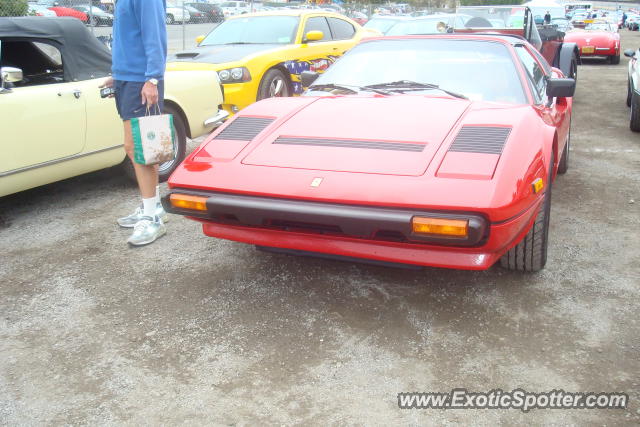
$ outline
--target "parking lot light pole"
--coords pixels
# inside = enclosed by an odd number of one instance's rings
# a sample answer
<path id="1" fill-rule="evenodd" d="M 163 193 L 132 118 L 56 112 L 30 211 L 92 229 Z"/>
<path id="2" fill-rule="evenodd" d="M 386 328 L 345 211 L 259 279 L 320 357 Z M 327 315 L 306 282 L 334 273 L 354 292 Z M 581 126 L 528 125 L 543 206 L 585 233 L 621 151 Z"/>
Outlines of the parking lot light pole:
<path id="1" fill-rule="evenodd" d="M 186 11 L 185 7 L 184 0 L 182 2 L 182 13 L 183 11 L 182 20 L 182 50 L 186 50 L 186 25 L 185 21 Z"/>

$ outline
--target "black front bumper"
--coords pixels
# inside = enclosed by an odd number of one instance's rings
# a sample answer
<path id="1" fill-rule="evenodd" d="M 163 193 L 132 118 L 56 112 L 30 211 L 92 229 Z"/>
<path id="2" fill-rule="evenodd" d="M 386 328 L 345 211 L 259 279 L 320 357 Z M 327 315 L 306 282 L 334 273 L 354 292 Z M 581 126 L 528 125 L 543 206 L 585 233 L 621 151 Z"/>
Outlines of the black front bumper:
<path id="1" fill-rule="evenodd" d="M 489 232 L 488 222 L 483 216 L 476 213 L 431 211 L 431 210 L 385 208 L 377 207 L 352 205 L 241 195 L 181 189 L 174 189 L 161 200 L 167 212 L 203 219 L 222 224 L 324 234 L 339 235 L 347 237 L 399 242 L 425 243 L 460 246 L 479 246 L 487 239 Z M 423 235 L 412 233 L 412 220 L 413 216 L 425 216 L 433 218 L 459 219 L 468 221 L 468 236 L 464 238 Z M 207 197 L 207 212 L 176 208 L 171 205 L 169 198 L 172 193 L 184 194 Z"/>

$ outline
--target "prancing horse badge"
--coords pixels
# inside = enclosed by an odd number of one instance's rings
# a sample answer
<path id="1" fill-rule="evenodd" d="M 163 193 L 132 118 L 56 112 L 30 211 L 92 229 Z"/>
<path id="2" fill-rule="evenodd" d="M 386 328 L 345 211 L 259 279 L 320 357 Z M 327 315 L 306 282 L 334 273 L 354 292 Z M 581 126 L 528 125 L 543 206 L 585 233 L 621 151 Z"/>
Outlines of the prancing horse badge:
<path id="1" fill-rule="evenodd" d="M 319 177 L 317 177 L 313 179 L 310 185 L 310 186 L 314 188 L 319 187 L 323 180 L 323 178 Z"/>

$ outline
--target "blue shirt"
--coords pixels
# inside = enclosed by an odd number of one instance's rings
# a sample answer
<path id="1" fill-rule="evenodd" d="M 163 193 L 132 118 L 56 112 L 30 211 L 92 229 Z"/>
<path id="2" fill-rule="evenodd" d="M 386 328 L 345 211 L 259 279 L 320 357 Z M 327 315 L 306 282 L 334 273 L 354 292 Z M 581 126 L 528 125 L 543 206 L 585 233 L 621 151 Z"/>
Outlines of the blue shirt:
<path id="1" fill-rule="evenodd" d="M 115 15 L 113 29 L 112 56 L 112 73 L 115 80 L 143 82 L 151 78 L 162 79 L 165 71 L 167 53 L 166 10 L 166 0 L 118 0 L 115 7 Z"/>

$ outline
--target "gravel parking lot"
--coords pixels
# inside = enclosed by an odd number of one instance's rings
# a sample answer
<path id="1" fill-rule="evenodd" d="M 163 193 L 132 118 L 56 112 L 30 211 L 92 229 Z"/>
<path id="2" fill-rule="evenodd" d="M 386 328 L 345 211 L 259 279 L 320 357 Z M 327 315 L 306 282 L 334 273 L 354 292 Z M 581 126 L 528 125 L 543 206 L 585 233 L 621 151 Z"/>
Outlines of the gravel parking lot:
<path id="1" fill-rule="evenodd" d="M 554 186 L 548 267 L 541 273 L 529 275 L 510 273 L 496 266 L 485 273 L 431 269 L 413 271 L 262 253 L 247 245 L 206 238 L 197 223 L 172 215 L 167 235 L 152 245 L 136 249 L 127 248 L 128 231 L 118 228 L 114 219 L 129 212 L 137 202 L 137 191 L 117 169 L 97 172 L 0 199 L 0 425 L 63 424 L 310 424 L 518 424 L 638 425 L 640 421 L 640 255 L 640 135 L 629 131 L 626 102 L 626 57 L 617 66 L 590 60 L 580 67 L 572 129 L 570 172 L 558 178 Z M 538 392 L 553 390 L 627 392 L 631 402 L 626 410 L 419 410 L 398 410 L 397 393 L 405 391 L 448 391 L 459 386 L 475 391 L 523 389 Z M 623 49 L 640 47 L 640 32 L 623 31 Z"/>

